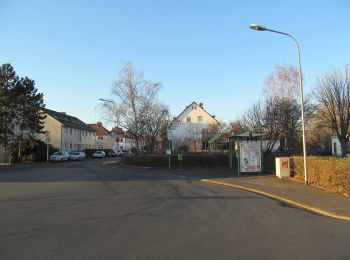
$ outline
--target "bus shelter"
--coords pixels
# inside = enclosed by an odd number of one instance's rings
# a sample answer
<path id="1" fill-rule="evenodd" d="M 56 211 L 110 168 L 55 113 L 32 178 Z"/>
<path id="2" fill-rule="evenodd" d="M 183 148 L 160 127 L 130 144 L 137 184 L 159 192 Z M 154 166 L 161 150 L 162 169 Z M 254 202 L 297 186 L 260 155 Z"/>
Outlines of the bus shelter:
<path id="1" fill-rule="evenodd" d="M 263 157 L 262 142 L 261 140 L 264 135 L 262 134 L 249 132 L 245 132 L 240 134 L 229 137 L 230 145 L 230 166 L 232 169 L 233 150 L 233 146 L 234 148 L 237 160 L 237 164 L 238 176 L 242 173 L 258 173 L 263 174 Z"/>

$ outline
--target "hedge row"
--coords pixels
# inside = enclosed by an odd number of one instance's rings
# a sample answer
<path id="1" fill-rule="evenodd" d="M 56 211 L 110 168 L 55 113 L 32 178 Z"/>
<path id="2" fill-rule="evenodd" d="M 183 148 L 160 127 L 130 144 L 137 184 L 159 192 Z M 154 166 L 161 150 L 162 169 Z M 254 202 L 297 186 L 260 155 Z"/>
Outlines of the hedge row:
<path id="1" fill-rule="evenodd" d="M 228 155 L 223 153 L 219 153 L 217 154 L 184 154 L 181 163 L 182 168 L 207 167 L 205 168 L 216 167 L 229 167 Z M 168 155 L 140 155 L 136 156 L 132 155 L 126 155 L 121 158 L 121 162 L 127 165 L 132 165 L 146 167 L 169 167 L 169 159 Z M 171 168 L 180 168 L 180 161 L 178 161 L 177 155 L 171 155 Z"/>
<path id="2" fill-rule="evenodd" d="M 329 191 L 350 196 L 350 159 L 346 158 L 324 157 L 308 157 L 308 182 L 327 189 Z M 304 174 L 303 157 L 291 157 L 290 161 L 291 171 L 291 176 L 299 180 L 304 181 Z"/>

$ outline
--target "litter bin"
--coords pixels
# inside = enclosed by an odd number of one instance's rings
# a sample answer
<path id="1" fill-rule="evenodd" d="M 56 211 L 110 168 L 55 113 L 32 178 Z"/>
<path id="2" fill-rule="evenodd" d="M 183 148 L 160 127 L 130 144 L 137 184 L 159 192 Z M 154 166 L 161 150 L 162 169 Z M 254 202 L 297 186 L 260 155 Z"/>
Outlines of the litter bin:
<path id="1" fill-rule="evenodd" d="M 289 177 L 290 175 L 290 161 L 288 157 L 279 157 L 281 158 L 276 158 L 276 176 L 280 177 L 278 178 Z"/>

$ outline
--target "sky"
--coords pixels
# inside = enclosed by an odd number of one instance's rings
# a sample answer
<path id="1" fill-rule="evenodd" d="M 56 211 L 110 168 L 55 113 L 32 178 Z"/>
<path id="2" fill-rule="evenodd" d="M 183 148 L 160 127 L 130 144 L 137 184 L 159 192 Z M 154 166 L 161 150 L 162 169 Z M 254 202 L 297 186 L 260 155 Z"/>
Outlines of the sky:
<path id="1" fill-rule="evenodd" d="M 105 123 L 100 98 L 111 99 L 111 86 L 119 77 L 119 73 L 125 61 L 130 61 L 136 70 L 143 71 L 145 78 L 162 84 L 158 100 L 168 105 L 172 116 L 178 115 L 193 101 L 202 102 L 208 112 L 225 122 L 239 118 L 253 104 L 262 98 L 265 78 L 274 71 L 275 65 L 291 64 L 298 67 L 297 48 L 289 37 L 269 32 L 261 32 L 248 29 L 251 23 L 261 24 L 268 28 L 289 33 L 297 39 L 301 48 L 301 61 L 304 78 L 304 93 L 309 94 L 315 86 L 316 79 L 332 69 L 341 69 L 350 62 L 350 0 L 272 1 L 232 1 L 142 0 L 108 1 L 102 0 L 78 1 L 34 1 L 0 0 L 0 22 L 1 26 L 0 49 L 0 64 L 11 63 L 19 76 L 27 76 L 35 81 L 39 92 L 43 93 L 47 108 L 77 117 L 87 123 L 101 121 Z"/>

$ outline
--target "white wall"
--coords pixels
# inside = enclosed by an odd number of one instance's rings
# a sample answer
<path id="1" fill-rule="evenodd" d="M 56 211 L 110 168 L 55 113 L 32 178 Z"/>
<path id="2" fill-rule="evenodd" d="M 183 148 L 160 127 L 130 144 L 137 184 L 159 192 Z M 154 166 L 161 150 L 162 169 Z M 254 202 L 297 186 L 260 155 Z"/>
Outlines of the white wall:
<path id="1" fill-rule="evenodd" d="M 196 138 L 199 142 L 202 137 L 202 130 L 210 128 L 210 125 L 219 123 L 215 119 L 195 103 L 193 103 L 184 110 L 178 117 L 175 123 L 173 123 L 171 130 L 172 130 L 173 140 L 173 146 L 179 146 L 182 142 L 186 143 L 191 142 Z M 189 123 L 187 120 L 190 116 L 191 120 Z M 201 148 L 201 144 L 198 144 L 200 150 Z M 201 117 L 201 120 L 198 118 Z"/>
<path id="2" fill-rule="evenodd" d="M 332 155 L 341 156 L 341 146 L 339 140 L 336 136 L 332 136 L 331 138 L 332 148 Z"/>
<path id="3" fill-rule="evenodd" d="M 113 137 L 110 135 L 98 135 L 100 136 L 96 136 L 96 149 L 111 149 L 115 150 L 115 138 L 111 138 Z M 104 139 L 98 139 L 102 137 Z"/>

